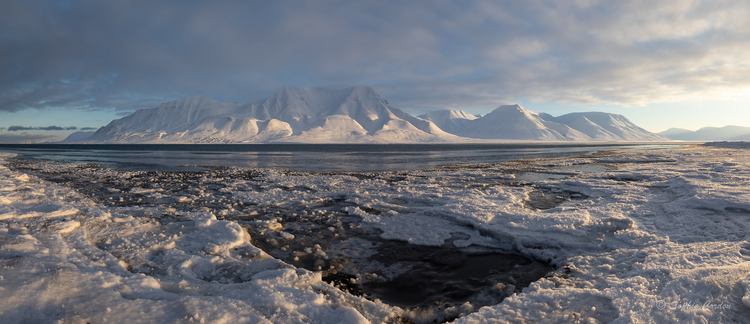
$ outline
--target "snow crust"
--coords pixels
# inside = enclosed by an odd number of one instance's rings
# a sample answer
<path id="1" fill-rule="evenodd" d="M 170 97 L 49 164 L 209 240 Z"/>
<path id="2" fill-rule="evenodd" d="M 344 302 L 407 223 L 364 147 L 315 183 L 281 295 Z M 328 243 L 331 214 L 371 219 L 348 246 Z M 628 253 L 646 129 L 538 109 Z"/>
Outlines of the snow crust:
<path id="1" fill-rule="evenodd" d="M 378 322 L 390 316 L 393 311 L 389 306 L 350 296 L 321 281 L 320 274 L 293 267 L 269 256 L 249 243 L 247 232 L 236 223 L 217 220 L 213 214 L 198 211 L 185 214 L 179 222 L 164 224 L 152 218 L 135 217 L 126 209 L 121 210 L 104 208 L 68 189 L 43 182 L 0 166 L 0 301 L 0 323 L 102 323 L 106 322 L 159 323 L 359 323 Z"/>
<path id="2" fill-rule="evenodd" d="M 257 169 L 268 188 L 253 191 L 247 179 L 206 179 L 207 183 L 225 183 L 221 192 L 259 208 L 315 204 L 333 196 L 347 201 L 346 212 L 383 231 L 383 238 L 406 240 L 413 244 L 440 245 L 452 236 L 461 238 L 452 244 L 500 247 L 552 263 L 558 269 L 502 302 L 459 317 L 455 323 L 565 322 L 660 323 L 742 322 L 750 318 L 750 172 L 750 150 L 696 146 L 683 149 L 655 151 L 623 151 L 573 158 L 524 161 L 473 166 L 451 166 L 374 176 L 334 175 Z M 0 166 L 0 322 L 102 322 L 126 319 L 130 322 L 266 323 L 271 322 L 350 323 L 379 323 L 399 316 L 401 309 L 346 294 L 321 281 L 319 273 L 295 268 L 271 257 L 251 244 L 247 233 L 235 222 L 219 220 L 210 212 L 198 210 L 181 213 L 173 221 L 160 221 L 158 215 L 176 212 L 160 207 L 106 207 L 70 189 Z M 561 199 L 547 208 L 529 208 L 529 203 L 539 190 Z M 194 196 L 166 197 L 159 192 L 137 192 L 157 198 L 185 201 L 213 193 L 200 189 Z M 536 173 L 559 175 L 531 181 L 517 180 Z M 269 228 L 284 232 L 283 224 L 268 224 Z"/>

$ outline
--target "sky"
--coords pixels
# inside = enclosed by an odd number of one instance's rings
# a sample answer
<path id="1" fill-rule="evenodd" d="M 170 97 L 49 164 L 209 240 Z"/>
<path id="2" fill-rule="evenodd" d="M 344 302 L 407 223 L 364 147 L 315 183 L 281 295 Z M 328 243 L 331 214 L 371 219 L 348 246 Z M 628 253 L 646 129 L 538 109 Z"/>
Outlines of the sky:
<path id="1" fill-rule="evenodd" d="M 696 130 L 704 126 L 750 125 L 750 1 L 722 0 L 698 1 L 608 1 L 586 0 L 556 1 L 328 1 L 86 1 L 0 0 L 0 143 L 61 140 L 71 132 L 98 128 L 139 109 L 157 107 L 160 103 L 198 94 L 222 102 L 245 103 L 263 99 L 286 86 L 340 89 L 357 85 L 369 85 L 393 106 L 416 115 L 439 109 L 459 109 L 483 115 L 500 105 L 518 103 L 531 110 L 557 115 L 581 111 L 602 111 L 621 114 L 650 131 L 659 132 L 674 127 Z"/>

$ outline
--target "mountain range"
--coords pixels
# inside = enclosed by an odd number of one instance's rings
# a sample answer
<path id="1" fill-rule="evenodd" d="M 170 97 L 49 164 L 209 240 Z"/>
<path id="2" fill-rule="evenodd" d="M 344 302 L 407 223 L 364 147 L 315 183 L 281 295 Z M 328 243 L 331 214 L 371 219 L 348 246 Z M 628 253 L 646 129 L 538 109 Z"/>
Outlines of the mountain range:
<path id="1" fill-rule="evenodd" d="M 671 128 L 658 134 L 675 140 L 692 141 L 746 141 L 750 140 L 750 127 L 735 126 L 729 125 L 730 126 L 718 127 L 705 127 L 695 131 L 678 128 Z"/>
<path id="2" fill-rule="evenodd" d="M 139 110 L 132 114 L 113 121 L 87 137 L 85 133 L 74 134 L 63 142 L 88 143 L 266 143 L 279 142 L 302 143 L 427 143 L 450 142 L 480 142 L 504 140 L 539 141 L 669 141 L 666 137 L 646 131 L 620 115 L 597 112 L 575 113 L 554 117 L 548 114 L 532 112 L 518 105 L 504 105 L 481 117 L 458 110 L 435 111 L 418 117 L 393 107 L 370 87 L 359 86 L 340 90 L 327 90 L 308 88 L 284 88 L 266 99 L 245 104 L 217 102 L 199 95 L 163 103 L 159 107 Z"/>

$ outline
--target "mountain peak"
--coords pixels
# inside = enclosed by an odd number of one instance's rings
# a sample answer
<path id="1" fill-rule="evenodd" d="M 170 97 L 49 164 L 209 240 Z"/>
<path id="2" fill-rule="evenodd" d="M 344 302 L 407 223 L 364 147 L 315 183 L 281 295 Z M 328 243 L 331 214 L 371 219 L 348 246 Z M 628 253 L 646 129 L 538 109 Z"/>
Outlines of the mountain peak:
<path id="1" fill-rule="evenodd" d="M 538 114 L 529 110 L 518 104 L 513 104 L 509 105 L 502 105 L 497 108 L 490 113 L 496 112 L 506 114 L 518 115 L 533 116 L 537 117 Z"/>
<path id="2" fill-rule="evenodd" d="M 512 104 L 510 105 L 502 105 L 495 109 L 497 110 L 498 109 L 506 111 L 514 111 L 512 110 L 519 111 L 525 111 L 527 110 L 520 105 L 518 104 Z"/>
<path id="3" fill-rule="evenodd" d="M 657 133 L 663 136 L 670 137 L 674 135 L 692 133 L 694 132 L 688 129 L 678 128 L 676 128 L 672 127 L 674 128 L 669 128 L 668 130 L 661 132 Z"/>
<path id="4" fill-rule="evenodd" d="M 533 112 L 526 109 L 518 104 L 513 104 L 511 105 L 502 105 L 495 109 L 485 116 L 497 115 L 501 115 L 506 118 L 510 117 L 519 118 L 534 119 L 538 119 L 537 114 Z"/>
<path id="5" fill-rule="evenodd" d="M 375 91 L 372 87 L 364 85 L 356 85 L 358 86 L 353 86 L 346 89 L 350 89 L 353 91 L 355 91 L 361 93 L 374 93 Z"/>
<path id="6" fill-rule="evenodd" d="M 218 102 L 209 98 L 197 95 L 196 96 L 192 96 L 174 100 L 163 103 L 158 107 L 163 108 L 174 108 L 179 107 L 181 108 L 188 107 L 192 108 L 197 107 L 209 106 L 218 104 Z"/>
<path id="7" fill-rule="evenodd" d="M 669 139 L 660 135 L 649 132 L 633 123 L 622 115 L 602 112 L 577 112 L 563 115 L 558 117 L 555 117 L 551 120 L 558 123 L 566 124 L 594 138 L 602 138 L 611 137 L 616 141 L 668 141 Z M 593 124 L 597 126 L 592 129 Z"/>
<path id="8" fill-rule="evenodd" d="M 241 105 L 237 103 L 221 103 L 202 96 L 193 96 L 166 102 L 155 108 L 139 110 L 133 114 L 111 122 L 86 140 L 92 142 L 127 143 L 197 143 L 220 142 L 246 143 L 287 142 L 351 143 L 360 142 L 398 143 L 415 142 L 461 142 L 473 140 L 456 136 L 465 136 L 478 139 L 563 141 L 578 140 L 663 140 L 662 136 L 655 136 L 637 127 L 621 116 L 602 113 L 581 113 L 556 117 L 527 110 L 519 104 L 503 105 L 484 116 L 477 116 L 458 110 L 436 111 L 417 117 L 391 106 L 369 86 L 360 85 L 338 90 L 332 90 L 304 87 L 284 87 L 265 99 Z M 565 119 L 578 120 L 569 126 Z"/>
<path id="9" fill-rule="evenodd" d="M 483 117 L 472 121 L 463 130 L 462 135 L 475 138 L 496 139 L 533 140 L 546 140 L 561 141 L 570 140 L 563 134 L 556 129 L 562 130 L 566 128 L 561 125 L 552 125 L 556 123 L 547 122 L 538 117 L 536 113 L 530 111 L 517 104 L 511 105 L 502 105 Z"/>

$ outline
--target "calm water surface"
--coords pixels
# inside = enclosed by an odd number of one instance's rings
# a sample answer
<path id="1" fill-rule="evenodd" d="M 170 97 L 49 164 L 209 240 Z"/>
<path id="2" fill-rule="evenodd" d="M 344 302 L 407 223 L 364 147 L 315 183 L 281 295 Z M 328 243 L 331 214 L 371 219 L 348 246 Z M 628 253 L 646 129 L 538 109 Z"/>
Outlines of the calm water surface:
<path id="1" fill-rule="evenodd" d="M 153 170 L 174 171 L 199 169 L 203 166 L 238 166 L 280 168 L 306 171 L 329 172 L 373 172 L 418 169 L 448 164 L 499 162 L 531 158 L 568 157 L 605 150 L 640 149 L 667 149 L 681 147 L 677 144 L 577 144 L 224 144 L 220 145 L 198 144 L 106 144 L 89 145 L 69 144 L 0 144 L 0 151 L 21 154 L 17 159 L 74 163 L 96 163 L 108 167 L 133 170 Z"/>

